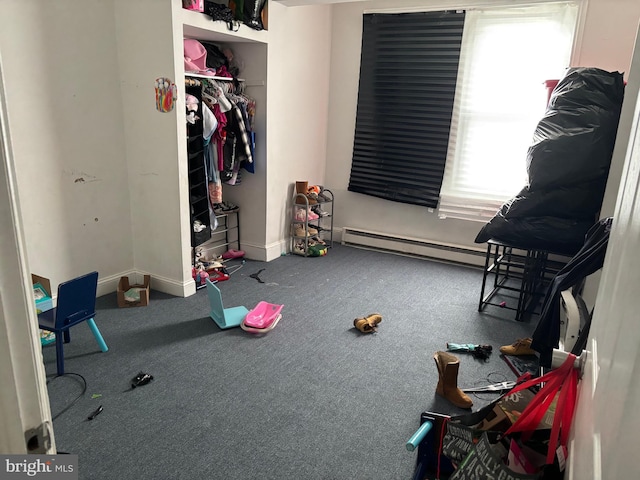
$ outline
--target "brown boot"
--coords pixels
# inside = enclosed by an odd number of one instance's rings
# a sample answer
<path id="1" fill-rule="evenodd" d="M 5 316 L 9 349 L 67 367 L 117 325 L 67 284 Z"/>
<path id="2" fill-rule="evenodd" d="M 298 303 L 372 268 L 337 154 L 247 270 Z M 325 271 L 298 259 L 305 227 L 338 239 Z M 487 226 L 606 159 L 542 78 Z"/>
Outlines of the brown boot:
<path id="1" fill-rule="evenodd" d="M 306 194 L 308 190 L 308 181 L 296 181 L 296 193 L 299 194 Z"/>
<path id="2" fill-rule="evenodd" d="M 308 185 L 308 181 L 296 181 L 296 194 L 307 196 Z M 296 195 L 296 199 L 295 203 L 298 204 L 302 205 L 306 205 L 308 203 L 301 197 Z"/>
<path id="3" fill-rule="evenodd" d="M 434 359 L 438 369 L 439 374 L 439 378 L 436 390 L 436 393 L 442 396 L 458 407 L 463 408 L 471 408 L 473 404 L 472 400 L 463 392 L 457 387 L 457 381 L 459 366 L 459 359 L 455 356 L 447 352 L 439 351 L 434 354 Z"/>

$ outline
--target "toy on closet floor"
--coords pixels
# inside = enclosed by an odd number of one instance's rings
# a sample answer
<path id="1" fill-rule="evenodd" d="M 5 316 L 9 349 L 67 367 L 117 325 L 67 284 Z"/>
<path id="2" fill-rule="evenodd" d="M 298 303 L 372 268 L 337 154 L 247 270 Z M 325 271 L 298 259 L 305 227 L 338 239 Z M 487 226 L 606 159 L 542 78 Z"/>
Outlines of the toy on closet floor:
<path id="1" fill-rule="evenodd" d="M 210 276 L 208 272 L 206 271 L 204 266 L 201 262 L 195 265 L 197 266 L 192 267 L 192 277 L 195 281 L 197 285 L 205 285 L 207 280 Z"/>
<path id="2" fill-rule="evenodd" d="M 210 270 L 209 273 L 209 279 L 213 282 L 215 283 L 225 281 L 229 279 L 230 277 L 229 273 L 227 272 L 225 268 L 219 268 L 221 269 L 215 268 L 217 269 Z"/>
<path id="3" fill-rule="evenodd" d="M 262 301 L 257 304 L 255 308 L 249 311 L 240 326 L 244 330 L 251 333 L 265 333 L 271 331 L 277 324 L 282 317 L 281 312 L 284 306 L 285 305 L 274 304 Z"/>

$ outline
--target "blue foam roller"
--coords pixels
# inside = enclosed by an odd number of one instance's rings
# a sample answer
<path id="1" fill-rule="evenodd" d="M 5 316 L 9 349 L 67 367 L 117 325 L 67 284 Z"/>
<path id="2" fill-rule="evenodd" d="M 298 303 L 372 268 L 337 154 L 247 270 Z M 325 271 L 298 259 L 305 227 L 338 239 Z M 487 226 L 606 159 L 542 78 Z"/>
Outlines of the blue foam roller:
<path id="1" fill-rule="evenodd" d="M 433 426 L 432 422 L 426 421 L 419 428 L 406 443 L 406 449 L 409 451 L 414 451 L 424 438 Z"/>

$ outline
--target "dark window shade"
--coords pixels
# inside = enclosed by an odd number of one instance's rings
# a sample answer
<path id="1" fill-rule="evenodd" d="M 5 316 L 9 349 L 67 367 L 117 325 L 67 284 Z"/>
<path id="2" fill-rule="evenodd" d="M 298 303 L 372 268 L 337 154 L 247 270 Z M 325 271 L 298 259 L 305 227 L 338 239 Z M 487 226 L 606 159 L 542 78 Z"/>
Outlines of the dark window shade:
<path id="1" fill-rule="evenodd" d="M 363 19 L 361 66 L 353 157 L 348 190 L 394 201 L 437 208 L 447 153 L 465 14 L 454 11 L 401 14 L 364 14 Z"/>

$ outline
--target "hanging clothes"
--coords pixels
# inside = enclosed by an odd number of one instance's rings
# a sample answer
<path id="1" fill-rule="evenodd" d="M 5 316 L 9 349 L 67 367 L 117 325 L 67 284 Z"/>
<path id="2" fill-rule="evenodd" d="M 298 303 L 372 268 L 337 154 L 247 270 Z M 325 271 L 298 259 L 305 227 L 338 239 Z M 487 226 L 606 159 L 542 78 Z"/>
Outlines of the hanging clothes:
<path id="1" fill-rule="evenodd" d="M 250 173 L 254 173 L 254 136 L 252 130 L 252 115 L 255 111 L 255 102 L 243 95 L 233 94 L 234 83 L 205 79 L 203 83 L 203 99 L 211 109 L 218 122 L 218 127 L 212 138 L 216 148 L 218 170 L 221 182 L 236 186 L 241 180 L 239 169 L 243 168 Z"/>
<path id="2" fill-rule="evenodd" d="M 203 119 L 203 141 L 205 161 L 206 163 L 208 176 L 208 181 L 213 181 L 215 177 L 217 177 L 216 171 L 218 169 L 213 157 L 210 146 L 211 142 L 211 138 L 217 128 L 218 122 L 215 116 L 207 104 L 205 102 L 202 107 Z"/>
<path id="3" fill-rule="evenodd" d="M 612 224 L 614 218 L 608 217 L 599 221 L 588 231 L 584 245 L 576 254 L 558 273 L 551 282 L 544 299 L 542 310 L 537 326 L 532 336 L 531 348 L 540 353 L 540 365 L 544 367 L 550 367 L 553 349 L 558 347 L 560 338 L 560 304 L 561 292 L 581 282 L 584 278 L 602 268 Z"/>
<path id="4" fill-rule="evenodd" d="M 238 102 L 237 105 L 240 108 L 247 133 L 251 156 L 252 161 L 243 163 L 241 167 L 250 173 L 255 173 L 253 157 L 255 156 L 255 133 L 252 131 L 251 122 L 249 119 L 248 110 L 248 102 L 244 101 L 245 102 Z"/>
<path id="5" fill-rule="evenodd" d="M 214 209 L 216 204 L 222 203 L 222 187 L 218 170 L 217 156 L 217 152 L 215 143 L 212 139 L 218 127 L 218 121 L 214 114 L 207 103 L 203 101 L 203 137 L 205 165 L 207 174 L 209 201 L 210 208 Z M 212 222 L 212 231 L 214 228 L 214 222 Z M 217 220 L 215 224 L 217 227 Z"/>

